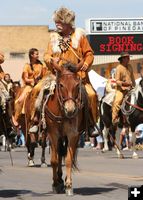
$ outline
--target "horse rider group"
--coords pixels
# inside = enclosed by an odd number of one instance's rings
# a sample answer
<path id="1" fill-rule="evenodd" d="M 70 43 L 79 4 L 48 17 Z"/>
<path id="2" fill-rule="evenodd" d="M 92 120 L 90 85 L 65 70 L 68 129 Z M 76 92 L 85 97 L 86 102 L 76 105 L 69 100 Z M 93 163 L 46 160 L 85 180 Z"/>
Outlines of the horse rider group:
<path id="1" fill-rule="evenodd" d="M 38 118 L 36 110 L 35 103 L 40 91 L 43 84 L 43 80 L 48 76 L 55 77 L 56 70 L 62 68 L 63 64 L 69 62 L 75 64 L 77 67 L 77 71 L 81 79 L 83 84 L 86 91 L 89 104 L 89 111 L 91 112 L 92 118 L 89 129 L 89 135 L 92 136 L 96 131 L 94 126 L 98 119 L 98 99 L 96 91 L 93 88 L 89 80 L 88 72 L 93 62 L 94 58 L 94 54 L 92 49 L 89 43 L 84 30 L 80 28 L 75 28 L 75 13 L 72 11 L 64 7 L 62 7 L 55 11 L 53 15 L 53 19 L 55 23 L 56 27 L 56 31 L 50 32 L 50 40 L 47 48 L 44 54 L 44 62 L 39 61 L 39 54 L 38 49 L 34 48 L 29 50 L 29 57 L 30 63 L 25 64 L 22 75 L 22 78 L 24 85 L 22 92 L 19 96 L 15 101 L 15 112 L 13 116 L 13 122 L 15 126 L 19 126 L 19 118 L 21 114 L 25 112 L 24 109 L 26 98 L 30 92 L 33 98 L 31 104 L 32 108 L 31 119 L 34 125 L 31 129 L 32 132 L 37 132 L 37 125 L 36 125 Z M 118 114 L 123 97 L 130 88 L 135 85 L 132 68 L 129 64 L 129 60 L 130 56 L 127 52 L 123 52 L 119 58 L 120 64 L 116 68 L 116 73 L 115 77 L 116 83 L 116 89 L 115 96 L 113 104 L 113 111 L 112 115 L 113 119 L 113 123 L 117 123 L 116 122 L 118 118 Z M 0 63 L 4 62 L 4 56 L 0 53 Z M 3 70 L 0 67 L 0 75 L 3 74 Z"/>

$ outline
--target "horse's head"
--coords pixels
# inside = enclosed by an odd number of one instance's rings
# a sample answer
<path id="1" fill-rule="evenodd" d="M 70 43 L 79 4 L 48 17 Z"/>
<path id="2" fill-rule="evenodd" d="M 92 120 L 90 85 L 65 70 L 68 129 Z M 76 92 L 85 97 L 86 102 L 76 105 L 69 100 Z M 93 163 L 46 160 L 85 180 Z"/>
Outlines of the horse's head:
<path id="1" fill-rule="evenodd" d="M 143 76 L 141 76 L 141 80 L 139 82 L 140 87 L 141 85 L 142 91 L 143 89 Z"/>
<path id="2" fill-rule="evenodd" d="M 12 86 L 10 90 L 10 94 L 13 99 L 15 99 L 16 96 L 21 87 L 20 81 L 13 81 Z"/>
<path id="3" fill-rule="evenodd" d="M 59 102 L 66 116 L 67 117 L 69 118 L 75 115 L 76 111 L 77 112 L 80 99 L 80 78 L 78 77 L 76 72 L 77 70 L 76 66 L 70 63 L 67 63 L 63 65 L 63 70 L 58 74 L 57 87 L 58 96 Z"/>

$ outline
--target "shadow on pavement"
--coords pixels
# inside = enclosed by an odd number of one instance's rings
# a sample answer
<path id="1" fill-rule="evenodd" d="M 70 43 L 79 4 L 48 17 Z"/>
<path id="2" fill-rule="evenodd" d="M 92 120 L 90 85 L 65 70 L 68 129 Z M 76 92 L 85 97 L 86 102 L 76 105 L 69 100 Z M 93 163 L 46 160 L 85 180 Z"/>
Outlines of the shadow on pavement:
<path id="1" fill-rule="evenodd" d="M 43 197 L 48 196 L 46 197 L 53 195 L 52 192 L 48 193 L 37 193 L 33 192 L 30 190 L 18 190 L 10 189 L 12 190 L 8 189 L 10 190 L 1 190 L 0 193 L 0 198 L 9 198 L 20 197 L 24 197 L 22 196 L 26 195 L 33 197 L 37 196 L 35 197 L 39 196 L 37 197 Z"/>
<path id="2" fill-rule="evenodd" d="M 114 190 L 117 190 L 117 188 L 112 188 L 114 187 L 110 188 L 96 187 L 84 187 L 82 188 L 76 188 L 74 189 L 74 193 L 80 195 L 95 195 L 96 194 L 97 195 L 98 194 L 110 192 Z"/>
<path id="3" fill-rule="evenodd" d="M 32 192 L 28 190 L 18 190 L 10 189 L 12 190 L 8 189 L 10 190 L 1 190 L 0 193 L 0 197 L 5 198 L 10 198 L 18 196 L 22 196 L 20 195 L 30 193 Z"/>

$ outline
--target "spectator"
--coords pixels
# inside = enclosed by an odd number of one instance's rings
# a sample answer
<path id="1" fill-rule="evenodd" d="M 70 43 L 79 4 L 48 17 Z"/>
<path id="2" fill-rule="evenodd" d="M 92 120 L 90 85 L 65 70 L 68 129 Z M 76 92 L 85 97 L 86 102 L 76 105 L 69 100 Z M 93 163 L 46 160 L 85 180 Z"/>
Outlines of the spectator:
<path id="1" fill-rule="evenodd" d="M 15 139 L 16 141 L 16 145 L 19 146 L 25 146 L 25 140 L 24 135 L 20 126 L 19 127 L 18 131 L 17 129 L 17 134 Z"/>
<path id="2" fill-rule="evenodd" d="M 143 123 L 142 123 L 138 125 L 135 130 L 136 138 L 136 144 L 143 144 Z"/>

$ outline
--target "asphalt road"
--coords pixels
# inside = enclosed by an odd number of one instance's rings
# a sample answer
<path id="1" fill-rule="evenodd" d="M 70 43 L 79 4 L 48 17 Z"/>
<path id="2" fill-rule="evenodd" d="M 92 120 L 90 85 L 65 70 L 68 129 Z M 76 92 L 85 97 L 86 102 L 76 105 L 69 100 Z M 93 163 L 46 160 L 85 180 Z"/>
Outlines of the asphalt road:
<path id="1" fill-rule="evenodd" d="M 50 166 L 50 156 L 48 153 L 48 149 L 46 149 L 46 156 L 48 167 L 42 168 L 40 166 L 40 159 L 41 149 L 36 147 L 35 162 L 36 166 L 31 168 L 27 167 L 27 157 L 26 149 L 22 147 L 23 148 L 16 148 L 12 153 L 14 165 L 12 167 L 11 164 L 9 154 L 8 152 L 0 152 L 0 199 L 13 200 L 51 200 L 63 200 L 72 198 L 72 200 L 76 199 L 80 200 L 84 199 L 105 200 L 128 200 L 128 186 L 135 185 L 139 186 L 139 185 L 143 184 L 143 151 L 138 151 L 140 159 L 136 160 L 131 158 L 132 153 L 129 151 L 124 151 L 125 159 L 118 159 L 114 151 L 105 153 L 91 149 L 79 149 L 78 156 L 78 163 L 79 171 L 73 172 L 73 180 L 74 196 L 68 197 L 64 194 L 53 194 L 51 184 L 52 186 L 52 170 Z M 65 166 L 64 169 L 64 176 L 65 174 Z"/>

